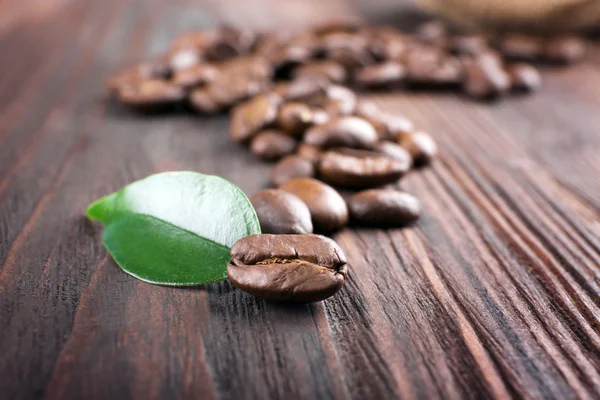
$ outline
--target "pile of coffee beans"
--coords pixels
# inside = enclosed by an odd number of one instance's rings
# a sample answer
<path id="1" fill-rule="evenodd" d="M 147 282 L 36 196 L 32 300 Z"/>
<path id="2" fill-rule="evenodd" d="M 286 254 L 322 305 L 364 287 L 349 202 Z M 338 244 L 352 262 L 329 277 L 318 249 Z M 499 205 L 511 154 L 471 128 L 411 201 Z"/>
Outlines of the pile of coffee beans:
<path id="1" fill-rule="evenodd" d="M 566 36 L 546 39 L 512 34 L 495 37 L 480 35 L 451 35 L 443 24 L 435 21 L 424 24 L 411 35 L 390 27 L 368 27 L 352 24 L 330 24 L 295 34 L 260 33 L 223 26 L 213 31 L 187 34 L 176 39 L 165 54 L 117 73 L 107 83 L 108 92 L 123 105 L 142 112 L 165 111 L 183 106 L 201 114 L 213 114 L 230 109 L 230 137 L 263 160 L 276 162 L 271 173 L 272 189 L 261 190 L 250 198 L 264 233 L 243 238 L 232 247 L 228 275 L 235 286 L 254 295 L 272 300 L 319 301 L 331 296 L 343 285 L 347 272 L 346 260 L 340 248 L 330 239 L 312 233 L 330 234 L 352 223 L 378 227 L 402 227 L 418 220 L 422 207 L 416 197 L 398 190 L 396 183 L 412 169 L 428 165 L 437 154 L 437 147 L 431 135 L 415 128 L 412 122 L 401 114 L 384 112 L 374 103 L 360 98 L 357 91 L 379 89 L 453 89 L 479 100 L 496 99 L 513 92 L 531 92 L 541 86 L 541 75 L 533 63 L 572 64 L 584 58 L 587 46 L 580 37 Z"/>

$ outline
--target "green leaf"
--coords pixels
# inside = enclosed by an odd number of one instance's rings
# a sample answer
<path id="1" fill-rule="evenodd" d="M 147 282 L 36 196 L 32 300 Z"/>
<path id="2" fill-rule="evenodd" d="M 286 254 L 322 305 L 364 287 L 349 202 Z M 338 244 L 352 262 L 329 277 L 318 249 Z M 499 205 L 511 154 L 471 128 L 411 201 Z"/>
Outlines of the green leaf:
<path id="1" fill-rule="evenodd" d="M 226 279 L 226 265 L 229 259 L 229 247 L 242 237 L 260 232 L 259 222 L 249 201 L 239 188 L 222 178 L 191 172 L 168 172 L 154 175 L 131 184 L 118 191 L 91 204 L 86 212 L 88 216 L 101 222 L 106 226 L 103 234 L 104 244 L 119 266 L 128 273 L 144 281 L 157 284 L 177 286 L 201 285 Z"/>

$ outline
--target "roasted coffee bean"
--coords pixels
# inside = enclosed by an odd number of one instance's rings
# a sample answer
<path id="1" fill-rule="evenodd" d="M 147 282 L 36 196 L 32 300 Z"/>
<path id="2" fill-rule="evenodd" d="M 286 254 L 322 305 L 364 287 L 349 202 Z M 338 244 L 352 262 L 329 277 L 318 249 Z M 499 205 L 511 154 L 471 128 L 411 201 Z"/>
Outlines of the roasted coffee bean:
<path id="1" fill-rule="evenodd" d="M 421 204 L 417 198 L 409 194 L 389 189 L 373 189 L 360 192 L 352 196 L 348 203 L 352 220 L 363 224 L 382 227 L 400 227 L 411 223 L 417 220 L 421 213 Z"/>
<path id="2" fill-rule="evenodd" d="M 250 148 L 251 152 L 256 156 L 269 161 L 278 160 L 285 156 L 294 152 L 297 144 L 296 140 L 280 130 L 270 129 L 259 132 L 252 140 Z"/>
<path id="3" fill-rule="evenodd" d="M 185 96 L 183 89 L 167 81 L 153 79 L 155 80 L 143 80 L 131 85 L 121 87 L 117 95 L 121 103 L 138 111 L 149 112 L 161 111 L 170 108 L 184 100 Z"/>
<path id="4" fill-rule="evenodd" d="M 296 178 L 311 178 L 315 176 L 315 167 L 313 161 L 298 155 L 289 155 L 280 160 L 271 171 L 271 181 L 274 186 L 280 186 L 289 181 Z"/>
<path id="5" fill-rule="evenodd" d="M 188 48 L 181 48 L 174 51 L 170 52 L 168 59 L 170 69 L 174 72 L 191 68 L 199 64 L 203 61 L 201 53 L 199 49 L 195 47 L 190 47 Z"/>
<path id="6" fill-rule="evenodd" d="M 392 85 L 396 85 L 403 82 L 407 75 L 406 68 L 401 63 L 394 61 L 385 62 L 368 66 L 362 68 L 357 71 L 355 77 L 355 82 L 360 86 L 364 88 L 382 88 Z"/>
<path id="7" fill-rule="evenodd" d="M 355 110 L 357 102 L 357 96 L 353 91 L 345 87 L 337 85 L 330 85 L 325 90 L 323 102 L 318 102 L 314 105 L 321 108 L 331 116 L 338 115 L 351 115 Z"/>
<path id="8" fill-rule="evenodd" d="M 356 33 L 336 32 L 323 36 L 323 45 L 327 59 L 335 61 L 342 65 L 348 70 L 350 70 L 372 64 L 376 62 L 375 58 L 368 50 L 369 43 L 367 37 Z"/>
<path id="9" fill-rule="evenodd" d="M 187 89 L 191 89 L 202 86 L 215 80 L 219 72 L 217 68 L 211 64 L 201 63 L 203 64 L 198 64 L 186 69 L 177 71 L 172 78 L 172 82 L 176 85 Z"/>
<path id="10" fill-rule="evenodd" d="M 180 50 L 187 49 L 196 49 L 196 51 L 201 52 L 208 47 L 212 43 L 216 40 L 217 36 L 215 31 L 203 31 L 201 32 L 190 32 L 177 37 L 171 43 L 169 47 L 169 54 L 173 54 Z"/>
<path id="11" fill-rule="evenodd" d="M 383 111 L 374 103 L 370 101 L 365 101 L 363 100 L 358 103 L 356 110 L 356 115 L 365 119 L 372 124 L 381 140 L 397 140 L 398 136 L 405 133 L 414 131 L 414 124 L 404 116 L 398 113 L 388 113 Z"/>
<path id="12" fill-rule="evenodd" d="M 344 116 L 335 118 L 324 124 L 311 127 L 306 133 L 304 139 L 305 143 L 323 148 L 332 147 L 344 147 L 369 149 L 374 147 L 378 140 L 378 136 L 372 125 L 364 119 L 352 116 Z"/>
<path id="13" fill-rule="evenodd" d="M 212 114 L 217 113 L 223 110 L 223 107 L 214 100 L 211 96 L 206 87 L 201 87 L 194 90 L 189 94 L 188 99 L 189 107 L 198 113 L 203 114 Z"/>
<path id="14" fill-rule="evenodd" d="M 277 119 L 279 127 L 289 134 L 294 137 L 298 137 L 302 135 L 308 127 L 312 125 L 313 121 L 313 110 L 306 104 L 298 102 L 287 102 L 280 107 Z"/>
<path id="15" fill-rule="evenodd" d="M 227 266 L 227 275 L 231 282 L 239 289 L 258 297 L 270 300 L 306 303 L 325 300 L 338 292 L 343 285 L 347 274 L 347 260 L 341 248 L 331 239 L 317 235 L 285 235 L 255 234 L 240 239 L 231 247 L 231 260 Z"/>
<path id="16" fill-rule="evenodd" d="M 505 70 L 502 65 L 493 54 L 485 54 L 473 59 L 466 60 L 464 64 L 466 73 L 463 88 L 464 92 L 469 96 L 476 99 L 492 99 L 497 97 L 504 93 L 510 88 L 511 84 L 510 76 Z"/>
<path id="17" fill-rule="evenodd" d="M 411 168 L 412 164 L 412 157 L 408 151 L 400 145 L 393 142 L 387 141 L 381 141 L 376 145 L 375 150 L 387 156 L 396 160 L 402 164 L 404 169 L 407 171 Z"/>
<path id="18" fill-rule="evenodd" d="M 333 20 L 325 23 L 316 25 L 312 28 L 312 32 L 317 35 L 320 36 L 326 35 L 339 32 L 351 33 L 355 33 L 359 31 L 362 27 L 361 23 L 354 21 L 339 21 Z"/>
<path id="19" fill-rule="evenodd" d="M 300 143 L 296 149 L 296 154 L 301 157 L 305 158 L 311 161 L 316 163 L 320 157 L 322 151 L 318 147 L 310 145 L 304 143 Z"/>
<path id="20" fill-rule="evenodd" d="M 530 64 L 522 63 L 518 63 L 508 67 L 508 72 L 511 78 L 511 86 L 512 90 L 519 91 L 530 92 L 538 89 L 541 85 L 541 76 L 538 70 Z"/>
<path id="21" fill-rule="evenodd" d="M 245 142 L 249 140 L 259 131 L 273 124 L 277 117 L 279 107 L 282 101 L 280 96 L 274 93 L 259 95 L 244 103 L 238 105 L 233 109 L 231 114 L 230 133 L 231 138 L 237 142 Z"/>
<path id="22" fill-rule="evenodd" d="M 447 29 L 445 24 L 440 21 L 434 20 L 421 24 L 415 33 L 417 39 L 427 43 L 439 44 L 443 42 L 447 35 L 448 34 Z"/>
<path id="23" fill-rule="evenodd" d="M 489 51 L 489 47 L 487 41 L 483 36 L 477 35 L 464 35 L 453 37 L 450 46 L 451 51 L 456 54 L 461 55 L 473 56 Z"/>
<path id="24" fill-rule="evenodd" d="M 580 61 L 585 57 L 586 51 L 586 44 L 584 40 L 575 36 L 564 36 L 562 37 L 557 37 L 550 40 L 545 46 L 543 55 L 546 60 L 554 63 L 565 64 L 572 64 Z"/>
<path id="25" fill-rule="evenodd" d="M 246 76 L 240 75 L 232 76 L 230 80 L 225 81 L 221 73 L 211 84 L 206 87 L 213 100 L 223 108 L 229 108 L 240 102 L 244 101 L 268 90 L 270 85 L 267 81 L 259 80 L 252 80 Z"/>
<path id="26" fill-rule="evenodd" d="M 421 132 L 417 132 L 409 134 L 401 135 L 399 138 L 399 144 L 409 152 L 413 160 L 413 165 L 418 166 L 423 166 L 429 164 L 437 154 L 438 150 L 437 145 L 433 139 L 427 133 Z"/>
<path id="27" fill-rule="evenodd" d="M 307 205 L 311 213 L 314 230 L 318 232 L 328 233 L 336 231 L 344 227 L 348 221 L 348 210 L 345 201 L 337 191 L 331 187 L 317 180 L 309 178 L 296 178 L 285 183 L 279 188 L 297 196 Z"/>
<path id="28" fill-rule="evenodd" d="M 325 86 L 328 84 L 322 80 L 316 79 L 311 79 L 299 78 L 301 79 L 296 79 L 290 82 L 282 82 L 275 85 L 274 92 L 280 95 L 285 101 L 304 101 L 309 97 L 325 93 Z"/>
<path id="29" fill-rule="evenodd" d="M 204 57 L 210 61 L 221 61 L 248 54 L 252 49 L 256 43 L 257 37 L 254 32 L 247 30 L 241 30 L 225 25 L 224 25 L 219 27 L 215 33 L 215 39 L 204 51 Z"/>
<path id="30" fill-rule="evenodd" d="M 452 87 L 461 83 L 463 78 L 464 73 L 462 65 L 457 58 L 445 53 L 439 47 L 425 46 L 420 46 L 410 51 L 406 56 L 407 80 L 414 86 L 437 87 Z"/>
<path id="31" fill-rule="evenodd" d="M 541 39 L 536 37 L 519 34 L 509 34 L 500 40 L 499 49 L 503 56 L 509 59 L 514 60 L 533 61 L 539 58 L 543 52 L 543 43 Z"/>
<path id="32" fill-rule="evenodd" d="M 299 66 L 295 68 L 292 74 L 293 79 L 324 79 L 334 83 L 344 83 L 347 79 L 347 73 L 345 68 L 340 64 L 336 62 L 328 60 L 315 60 Z"/>
<path id="33" fill-rule="evenodd" d="M 331 120 L 333 118 L 332 117 L 329 113 L 322 109 L 318 108 L 314 108 L 312 111 L 313 115 L 312 124 L 315 125 L 321 125 Z"/>
<path id="34" fill-rule="evenodd" d="M 265 189 L 257 193 L 250 198 L 251 203 L 255 210 L 260 223 L 262 233 L 285 234 L 308 234 L 313 232 L 313 228 L 309 209 L 297 196 L 279 189 Z"/>
<path id="35" fill-rule="evenodd" d="M 107 80 L 106 87 L 109 93 L 114 95 L 118 93 L 123 87 L 128 86 L 137 85 L 140 81 L 147 80 L 165 80 L 169 78 L 171 74 L 171 71 L 168 64 L 164 59 L 159 58 L 152 60 L 146 61 L 132 67 L 128 68 L 123 71 L 113 75 Z"/>
<path id="36" fill-rule="evenodd" d="M 399 161 L 381 153 L 361 150 L 336 150 L 325 152 L 320 158 L 317 168 L 318 176 L 327 182 L 335 186 L 351 188 L 371 188 L 395 182 L 405 173 L 409 170 L 410 164 L 403 161 Z"/>

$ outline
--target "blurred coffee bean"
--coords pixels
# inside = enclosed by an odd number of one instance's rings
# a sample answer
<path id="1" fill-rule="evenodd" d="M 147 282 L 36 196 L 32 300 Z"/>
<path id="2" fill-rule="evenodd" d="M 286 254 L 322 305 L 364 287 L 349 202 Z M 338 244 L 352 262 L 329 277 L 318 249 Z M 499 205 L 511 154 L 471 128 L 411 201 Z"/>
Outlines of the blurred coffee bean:
<path id="1" fill-rule="evenodd" d="M 523 63 L 519 63 L 508 66 L 508 72 L 511 78 L 511 89 L 516 91 L 529 92 L 536 90 L 542 85 L 541 76 L 538 69 L 529 64 Z"/>
<path id="2" fill-rule="evenodd" d="M 448 33 L 447 29 L 445 24 L 440 21 L 435 20 L 424 23 L 418 27 L 415 33 L 416 38 L 421 41 L 428 43 L 437 44 L 442 44 Z"/>
<path id="3" fill-rule="evenodd" d="M 318 176 L 327 182 L 335 186 L 351 188 L 368 188 L 380 186 L 395 182 L 410 168 L 410 164 L 392 158 L 384 154 L 369 151 L 348 149 L 350 150 L 339 150 L 327 151 L 321 155 L 317 168 Z"/>
<path id="4" fill-rule="evenodd" d="M 336 85 L 331 85 L 326 88 L 323 100 L 313 105 L 321 108 L 331 116 L 340 115 L 351 115 L 355 110 L 357 102 L 357 97 L 355 93 L 347 87 Z"/>
<path id="5" fill-rule="evenodd" d="M 335 118 L 324 124 L 311 127 L 305 134 L 304 139 L 304 143 L 322 148 L 333 147 L 339 147 L 362 148 L 366 149 L 373 148 L 379 139 L 375 130 L 371 124 L 363 118 L 351 116 L 343 116 Z"/>
<path id="6" fill-rule="evenodd" d="M 106 86 L 109 93 L 114 95 L 123 87 L 137 84 L 141 81 L 146 80 L 167 80 L 171 75 L 171 70 L 167 62 L 163 58 L 158 58 L 153 60 L 149 60 L 128 68 L 111 76 L 107 81 Z"/>
<path id="7" fill-rule="evenodd" d="M 399 139 L 399 144 L 409 152 L 413 160 L 413 165 L 418 166 L 423 166 L 429 164 L 437 154 L 438 150 L 437 145 L 431 136 L 423 132 L 416 132 L 409 134 L 401 135 Z"/>
<path id="8" fill-rule="evenodd" d="M 288 82 L 282 82 L 275 85 L 274 92 L 280 95 L 285 101 L 303 101 L 312 96 L 319 95 L 324 95 L 326 83 L 322 80 L 314 79 L 305 79 L 301 78 Z"/>
<path id="9" fill-rule="evenodd" d="M 335 32 L 322 37 L 322 41 L 325 53 L 327 59 L 332 60 L 340 64 L 349 70 L 366 66 L 376 62 L 375 57 L 368 51 L 369 42 L 367 37 L 355 33 L 339 32 Z"/>
<path id="10" fill-rule="evenodd" d="M 390 113 L 382 111 L 374 102 L 361 100 L 356 107 L 356 115 L 365 119 L 372 124 L 381 140 L 397 140 L 398 136 L 404 133 L 411 132 L 414 130 L 414 124 L 404 116 L 398 113 Z"/>
<path id="11" fill-rule="evenodd" d="M 219 73 L 217 68 L 211 64 L 201 63 L 186 69 L 176 71 L 172 79 L 173 83 L 178 86 L 182 87 L 185 89 L 192 89 L 214 81 Z"/>
<path id="12" fill-rule="evenodd" d="M 463 83 L 463 89 L 466 94 L 475 99 L 492 99 L 497 97 L 506 92 L 511 87 L 511 80 L 509 75 L 494 55 L 483 54 L 475 58 L 465 60 L 464 64 L 465 68 L 465 79 Z"/>
<path id="13" fill-rule="evenodd" d="M 217 113 L 223 110 L 223 107 L 214 100 L 211 96 L 207 88 L 201 87 L 191 91 L 191 92 L 188 96 L 188 100 L 189 106 L 192 110 L 200 114 L 212 114 Z"/>
<path id="14" fill-rule="evenodd" d="M 198 48 L 183 48 L 172 52 L 169 54 L 169 58 L 168 60 L 170 69 L 174 72 L 191 68 L 199 64 L 203 61 L 202 56 Z"/>
<path id="15" fill-rule="evenodd" d="M 311 161 L 315 163 L 319 160 L 321 153 L 320 148 L 310 145 L 304 143 L 300 143 L 296 149 L 296 154 L 299 156 Z"/>
<path id="16" fill-rule="evenodd" d="M 251 152 L 256 156 L 269 161 L 278 160 L 285 156 L 294 152 L 297 144 L 296 140 L 280 130 L 270 129 L 257 133 L 252 140 L 250 148 Z"/>
<path id="17" fill-rule="evenodd" d="M 460 61 L 455 57 L 445 53 L 438 47 L 421 45 L 410 51 L 406 56 L 407 78 L 412 85 L 430 87 L 447 87 L 459 85 L 462 81 L 464 72 Z"/>
<path id="18" fill-rule="evenodd" d="M 362 24 L 356 21 L 339 21 L 333 20 L 325 23 L 316 25 L 312 28 L 312 32 L 317 35 L 320 36 L 341 32 L 348 33 L 355 33 L 361 29 Z"/>
<path id="19" fill-rule="evenodd" d="M 358 70 L 355 75 L 355 81 L 360 87 L 367 88 L 382 88 L 401 83 L 407 75 L 406 68 L 398 62 L 394 61 L 389 61 L 364 67 Z"/>
<path id="20" fill-rule="evenodd" d="M 543 43 L 541 39 L 537 37 L 530 36 L 519 34 L 509 34 L 499 40 L 499 50 L 505 58 L 512 60 L 533 61 L 540 58 L 543 53 Z"/>
<path id="21" fill-rule="evenodd" d="M 313 232 L 313 228 L 309 209 L 298 197 L 288 192 L 278 189 L 266 189 L 258 192 L 249 198 L 255 210 L 260 223 L 262 233 L 285 234 L 308 234 Z"/>
<path id="22" fill-rule="evenodd" d="M 380 227 L 401 227 L 411 223 L 417 220 L 421 213 L 421 206 L 420 202 L 416 197 L 409 194 L 389 189 L 372 189 L 357 193 L 351 197 L 348 203 L 352 220 L 363 224 Z"/>
<path id="23" fill-rule="evenodd" d="M 387 141 L 380 141 L 376 146 L 374 150 L 396 160 L 402 164 L 402 168 L 407 172 L 411 167 L 413 162 L 412 157 L 408 151 L 400 145 L 393 142 Z"/>
<path id="24" fill-rule="evenodd" d="M 232 110 L 230 126 L 230 135 L 233 140 L 237 142 L 245 142 L 252 138 L 257 132 L 273 124 L 277 118 L 278 110 L 282 100 L 280 96 L 274 93 L 259 95 L 244 103 L 238 105 Z"/>
<path id="25" fill-rule="evenodd" d="M 453 37 L 450 44 L 450 48 L 453 53 L 459 55 L 476 56 L 474 55 L 480 54 L 489 50 L 489 47 L 487 41 L 483 36 L 477 35 L 461 35 Z"/>
<path id="26" fill-rule="evenodd" d="M 580 61 L 586 56 L 586 43 L 582 38 L 575 36 L 564 36 L 560 37 L 557 37 L 550 40 L 545 44 L 543 55 L 545 59 L 553 63 L 564 64 L 572 64 Z"/>
<path id="27" fill-rule="evenodd" d="M 278 114 L 277 120 L 279 127 L 292 136 L 297 137 L 301 136 L 304 132 L 313 122 L 313 110 L 307 105 L 300 102 L 287 102 L 280 107 Z"/>
<path id="28" fill-rule="evenodd" d="M 289 155 L 280 160 L 273 168 L 271 171 L 271 181 L 274 186 L 279 186 L 295 178 L 311 178 L 315 176 L 315 167 L 313 161 L 298 155 Z"/>
<path id="29" fill-rule="evenodd" d="M 215 32 L 215 39 L 206 48 L 204 52 L 204 57 L 210 61 L 221 61 L 230 59 L 236 57 L 249 54 L 255 44 L 258 36 L 253 32 L 249 30 L 242 30 L 226 25 L 222 25 Z"/>
<path id="30" fill-rule="evenodd" d="M 183 102 L 185 98 L 185 93 L 183 89 L 167 81 L 161 80 L 154 79 L 150 80 L 143 80 L 131 85 L 121 87 L 117 95 L 121 103 L 133 109 L 144 112 L 151 112 L 162 111 Z"/>
<path id="31" fill-rule="evenodd" d="M 311 214 L 314 230 L 318 232 L 328 233 L 336 231 L 344 227 L 348 221 L 348 211 L 346 203 L 339 193 L 331 187 L 317 180 L 309 178 L 296 178 L 285 183 L 279 188 L 298 196 L 308 207 Z"/>
<path id="32" fill-rule="evenodd" d="M 324 79 L 334 83 L 344 83 L 347 79 L 347 73 L 345 68 L 340 64 L 334 61 L 326 60 L 315 60 L 298 66 L 293 70 L 292 77 L 294 79 Z"/>

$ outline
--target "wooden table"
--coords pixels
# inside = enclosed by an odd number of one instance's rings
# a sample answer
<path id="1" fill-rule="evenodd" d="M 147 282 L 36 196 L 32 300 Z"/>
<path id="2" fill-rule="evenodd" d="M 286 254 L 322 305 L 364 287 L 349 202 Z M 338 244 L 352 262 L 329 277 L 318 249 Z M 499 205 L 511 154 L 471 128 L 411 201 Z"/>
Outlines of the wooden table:
<path id="1" fill-rule="evenodd" d="M 535 96 L 511 98 L 496 104 L 477 104 L 450 93 L 396 93 L 373 97 L 386 109 L 404 113 L 434 135 L 443 151 L 433 167 L 406 177 L 401 186 L 421 199 L 426 212 L 415 227 L 399 230 L 345 230 L 334 237 L 350 257 L 351 278 L 340 295 L 324 303 L 293 307 L 266 303 L 236 290 L 227 282 L 194 289 L 172 289 L 145 284 L 122 272 L 103 248 L 100 227 L 82 216 L 88 203 L 133 181 L 159 171 L 187 169 L 224 176 L 251 194 L 267 183 L 269 167 L 227 139 L 227 117 L 201 118 L 186 114 L 142 119 L 105 102 L 103 80 L 118 67 L 163 50 L 172 37 L 191 28 L 207 29 L 223 21 L 245 27 L 295 29 L 335 16 L 360 18 L 373 22 L 412 21 L 400 13 L 395 1 L 293 0 L 280 1 L 0 0 L 0 399 L 172 399 L 258 399 L 523 398 L 554 399 L 600 397 L 600 99 L 599 51 L 595 49 L 589 61 L 573 68 L 544 70 L 545 87 Z"/>

